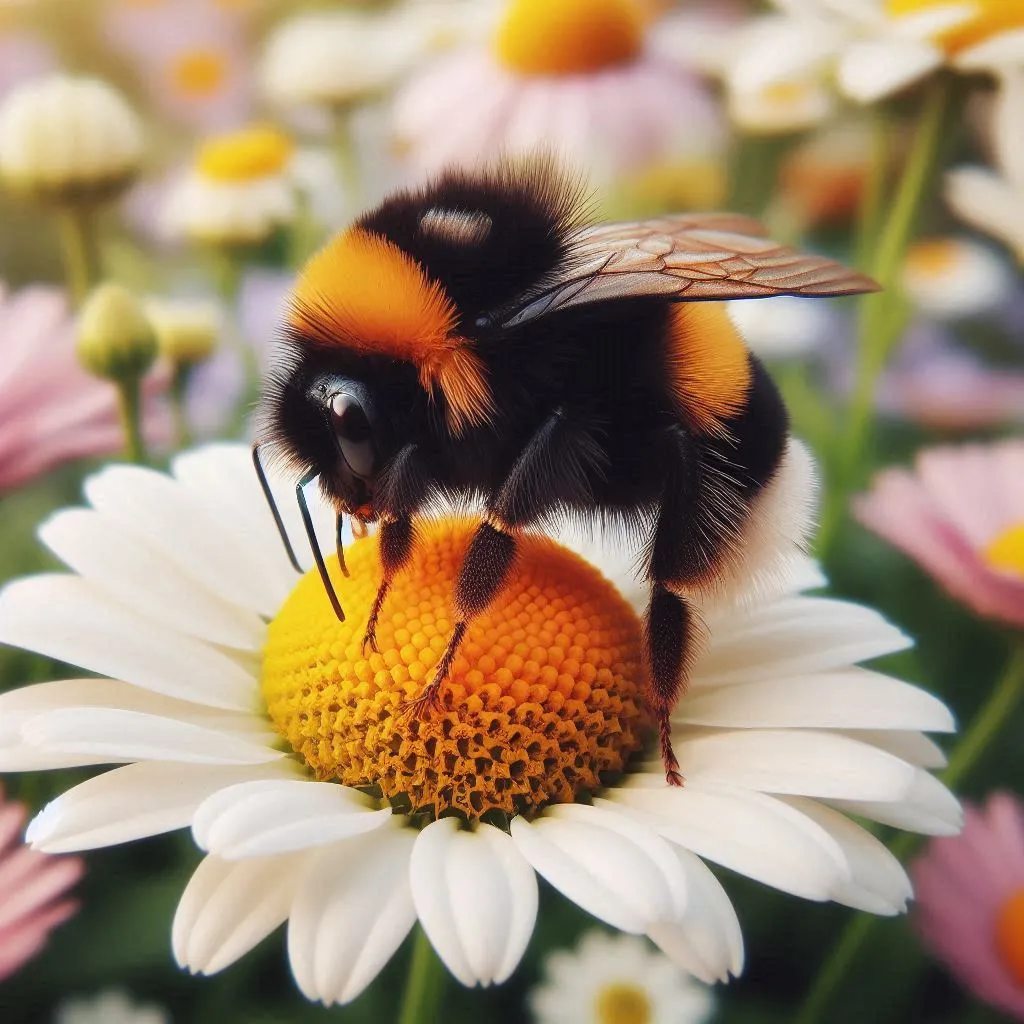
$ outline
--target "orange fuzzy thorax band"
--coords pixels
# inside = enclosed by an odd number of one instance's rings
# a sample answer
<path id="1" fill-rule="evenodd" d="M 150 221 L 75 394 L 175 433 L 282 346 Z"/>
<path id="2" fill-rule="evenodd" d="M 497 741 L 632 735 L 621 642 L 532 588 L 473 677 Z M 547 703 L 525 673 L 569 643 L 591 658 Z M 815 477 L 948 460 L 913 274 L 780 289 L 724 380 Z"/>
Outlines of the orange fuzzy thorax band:
<path id="1" fill-rule="evenodd" d="M 432 281 L 413 258 L 387 239 L 359 228 L 352 228 L 335 237 L 306 263 L 295 286 L 289 312 L 290 325 L 319 344 L 340 346 L 360 353 L 384 355 L 410 362 L 419 368 L 421 382 L 428 391 L 437 386 L 447 401 L 449 426 L 458 433 L 467 425 L 485 422 L 492 406 L 482 364 L 462 337 L 455 333 L 458 311 L 440 283 Z"/>

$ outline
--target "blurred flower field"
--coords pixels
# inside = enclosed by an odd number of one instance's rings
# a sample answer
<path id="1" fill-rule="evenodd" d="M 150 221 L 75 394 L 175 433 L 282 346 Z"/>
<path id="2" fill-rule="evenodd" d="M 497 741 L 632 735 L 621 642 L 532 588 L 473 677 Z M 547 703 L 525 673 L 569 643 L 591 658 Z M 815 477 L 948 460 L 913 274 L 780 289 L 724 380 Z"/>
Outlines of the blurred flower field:
<path id="1" fill-rule="evenodd" d="M 1024 2 L 1013 0 L 0 0 L 0 1022 L 40 1024 L 530 1021 L 605 1024 L 895 1024 L 1024 1021 Z M 700 641 L 668 725 L 685 784 L 667 786 L 649 693 L 643 559 L 656 545 L 547 523 L 525 539 L 502 594 L 474 617 L 434 716 L 407 712 L 440 663 L 458 611 L 450 594 L 473 541 L 464 506 L 425 517 L 381 613 L 385 546 L 309 487 L 306 527 L 320 542 L 349 618 L 338 622 L 303 543 L 286 552 L 277 529 L 302 537 L 294 471 L 273 460 L 263 494 L 250 455 L 267 380 L 284 395 L 281 340 L 295 325 L 310 258 L 368 209 L 453 167 L 469 171 L 541 156 L 578 179 L 592 222 L 728 211 L 757 219 L 780 244 L 834 259 L 871 277 L 879 290 L 823 300 L 791 294 L 704 306 L 708 341 L 736 335 L 766 365 L 791 419 L 749 569 L 697 603 Z M 441 307 L 432 299 L 385 312 L 413 333 Z M 345 310 L 372 307 L 372 273 L 342 263 L 357 290 Z M 471 242 L 491 218 L 462 210 L 448 230 Z"/>

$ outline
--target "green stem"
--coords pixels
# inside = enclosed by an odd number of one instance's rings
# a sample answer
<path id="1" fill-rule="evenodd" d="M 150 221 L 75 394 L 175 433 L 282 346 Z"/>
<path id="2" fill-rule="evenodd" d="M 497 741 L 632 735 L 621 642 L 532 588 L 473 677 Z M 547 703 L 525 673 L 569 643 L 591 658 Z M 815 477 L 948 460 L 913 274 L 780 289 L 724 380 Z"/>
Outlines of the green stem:
<path id="1" fill-rule="evenodd" d="M 187 411 L 187 391 L 193 368 L 192 364 L 178 364 L 173 371 L 170 388 L 176 440 L 178 448 L 185 448 L 191 446 L 193 442 L 193 437 Z"/>
<path id="2" fill-rule="evenodd" d="M 435 1024 L 447 977 L 444 967 L 421 926 L 417 926 L 410 968 L 397 1024 Z"/>
<path id="3" fill-rule="evenodd" d="M 99 276 L 99 259 L 93 212 L 89 207 L 77 205 L 62 207 L 57 213 L 57 223 L 65 268 L 66 282 L 75 309 L 80 307 Z"/>
<path id="4" fill-rule="evenodd" d="M 352 131 L 352 107 L 341 104 L 332 109 L 333 129 L 333 139 L 340 186 L 349 208 L 360 209 L 362 185 L 357 152 Z"/>
<path id="5" fill-rule="evenodd" d="M 867 271 L 871 256 L 872 241 L 878 233 L 881 214 L 884 204 L 887 174 L 890 164 L 890 126 L 888 117 L 883 107 L 877 105 L 873 112 L 871 146 L 871 156 L 860 204 L 856 238 L 856 264 Z"/>
<path id="6" fill-rule="evenodd" d="M 116 382 L 118 398 L 118 408 L 125 439 L 125 456 L 128 461 L 140 464 L 146 464 L 147 454 L 141 426 L 141 393 L 140 380 L 136 377 Z"/>
<path id="7" fill-rule="evenodd" d="M 951 789 L 964 779 L 1024 697 L 1024 644 L 1014 651 L 1005 671 L 951 754 L 948 765 L 940 777 Z M 795 1024 L 817 1024 L 828 1019 L 824 1014 L 842 981 L 882 919 L 868 914 L 860 914 L 850 920 L 820 971 L 795 1020 Z M 891 852 L 902 861 L 911 855 L 923 839 L 917 834 L 904 832 L 890 845 Z"/>
<path id="8" fill-rule="evenodd" d="M 883 290 L 861 297 L 858 314 L 856 379 L 845 429 L 845 444 L 838 456 L 818 537 L 819 555 L 827 552 L 842 521 L 849 495 L 860 482 L 858 472 L 871 430 L 877 382 L 905 325 L 907 308 L 898 286 L 898 275 L 934 169 L 950 99 L 950 87 L 943 78 L 937 78 L 925 105 L 905 168 L 890 209 L 875 215 L 867 204 L 863 210 L 865 218 L 884 219 L 877 241 L 865 237 L 864 245 L 871 250 L 871 257 L 865 261 L 867 270 Z M 875 157 L 877 162 L 884 158 L 884 147 L 879 143 Z M 875 173 L 885 174 L 883 167 Z"/>

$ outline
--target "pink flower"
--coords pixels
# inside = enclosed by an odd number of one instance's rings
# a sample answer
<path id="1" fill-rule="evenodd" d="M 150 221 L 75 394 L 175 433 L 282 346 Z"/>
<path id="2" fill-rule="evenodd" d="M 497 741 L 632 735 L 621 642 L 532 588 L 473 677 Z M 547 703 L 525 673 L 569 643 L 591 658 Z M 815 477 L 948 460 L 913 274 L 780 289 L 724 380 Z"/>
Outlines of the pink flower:
<path id="1" fill-rule="evenodd" d="M 979 997 L 1005 1011 L 1018 1020 L 1024 1020 L 1024 806 L 1010 793 L 1001 792 L 991 795 L 983 809 L 965 805 L 966 825 L 961 836 L 934 839 L 910 868 L 917 899 L 917 910 L 913 919 L 923 940 L 957 977 Z"/>
<path id="2" fill-rule="evenodd" d="M 992 444 L 930 449 L 918 455 L 914 471 L 891 468 L 879 474 L 870 493 L 854 500 L 854 513 L 861 522 L 913 558 L 951 594 L 979 614 L 1017 627 L 1024 626 L 1024 440 L 1010 440 Z"/>
<path id="3" fill-rule="evenodd" d="M 51 931 L 77 911 L 77 902 L 63 897 L 81 876 L 84 866 L 80 858 L 45 854 L 28 848 L 21 839 L 28 810 L 18 802 L 6 800 L 0 789 L 0 983 L 19 969 L 42 950 Z"/>
<path id="4" fill-rule="evenodd" d="M 469 166 L 493 160 L 497 155 L 547 148 L 577 167 L 607 178 L 655 160 L 718 149 L 724 141 L 724 125 L 713 100 L 695 76 L 655 51 L 652 40 L 658 26 L 646 23 L 631 0 L 543 0 L 515 0 L 491 44 L 472 47 L 444 57 L 410 80 L 397 97 L 394 109 L 395 130 L 416 169 L 427 174 L 449 164 Z"/>
<path id="5" fill-rule="evenodd" d="M 95 378 L 79 366 L 74 353 L 73 323 L 62 291 L 36 285 L 11 295 L 0 281 L 0 441 L 0 493 L 8 491 L 66 460 L 120 451 L 123 442 L 113 386 Z M 170 435 L 170 422 L 164 409 L 149 402 L 144 426 L 148 440 L 165 443 Z M 166 384 L 166 376 L 149 379 L 149 394 Z"/>

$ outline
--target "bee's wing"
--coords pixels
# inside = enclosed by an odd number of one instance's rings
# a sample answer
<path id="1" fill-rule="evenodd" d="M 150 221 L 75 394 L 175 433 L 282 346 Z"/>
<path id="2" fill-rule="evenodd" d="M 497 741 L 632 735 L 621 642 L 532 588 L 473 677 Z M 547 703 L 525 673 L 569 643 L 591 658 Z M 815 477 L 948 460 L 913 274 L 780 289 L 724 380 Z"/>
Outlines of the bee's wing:
<path id="1" fill-rule="evenodd" d="M 582 229 L 570 240 L 571 254 L 564 271 L 555 280 L 530 293 L 502 318 L 507 328 L 559 309 L 612 299 L 652 295 L 680 301 L 718 300 L 786 295 L 833 296 L 877 290 L 877 285 L 869 278 L 828 258 L 804 253 L 766 238 L 761 224 L 749 218 L 728 213 L 706 213 L 634 222 L 615 223 Z"/>

